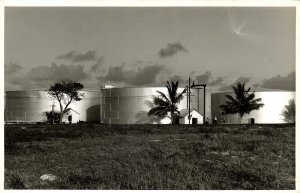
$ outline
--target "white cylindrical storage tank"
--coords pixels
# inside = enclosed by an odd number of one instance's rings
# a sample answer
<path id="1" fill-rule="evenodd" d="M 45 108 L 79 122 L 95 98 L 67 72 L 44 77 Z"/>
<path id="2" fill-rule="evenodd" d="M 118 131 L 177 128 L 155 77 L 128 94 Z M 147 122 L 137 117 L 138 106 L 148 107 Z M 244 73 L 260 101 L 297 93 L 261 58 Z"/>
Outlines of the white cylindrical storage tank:
<path id="1" fill-rule="evenodd" d="M 7 91 L 5 97 L 5 121 L 8 122 L 40 122 L 45 120 L 45 116 L 43 113 L 47 111 L 51 111 L 52 106 L 51 108 L 52 103 L 50 97 L 48 96 L 46 91 L 38 90 L 30 90 L 26 91 Z"/>
<path id="2" fill-rule="evenodd" d="M 250 114 L 246 115 L 242 118 L 241 123 L 249 123 L 249 119 L 254 119 L 254 123 L 285 123 L 282 113 L 286 105 L 290 104 L 288 100 L 295 99 L 295 91 L 285 91 L 269 89 L 264 89 L 260 88 L 255 91 L 255 98 L 261 98 L 264 106 L 257 110 L 253 110 Z M 226 103 L 227 99 L 224 95 L 230 95 L 234 97 L 235 96 L 234 92 L 224 92 L 220 93 L 213 93 L 211 97 L 212 113 L 212 117 L 216 116 L 220 121 L 223 117 L 225 119 L 225 123 L 235 124 L 240 123 L 240 119 L 238 114 L 226 115 L 222 115 L 222 110 L 218 107 L 222 104 Z"/>
<path id="3" fill-rule="evenodd" d="M 46 90 L 29 90 L 25 91 L 7 91 L 5 97 L 5 122 L 26 122 L 30 123 L 47 121 L 46 120 L 45 112 L 51 111 L 53 103 L 55 104 L 54 110 L 59 111 L 59 103 L 51 98 L 48 94 Z M 70 104 L 68 108 L 70 108 L 79 113 L 79 121 L 92 122 L 99 122 L 100 104 L 100 91 L 80 91 L 83 95 L 81 101 L 76 101 Z"/>
<path id="4" fill-rule="evenodd" d="M 200 115 L 204 117 L 203 114 L 204 116 L 204 90 L 202 89 L 196 90 L 198 89 L 191 89 L 191 108 L 194 109 L 199 112 Z M 211 90 L 208 88 L 206 88 L 205 93 L 205 118 L 211 119 Z"/>
<path id="5" fill-rule="evenodd" d="M 102 94 L 101 121 L 106 124 L 143 124 L 158 123 L 147 115 L 149 110 L 154 107 L 153 100 L 153 96 L 160 96 L 156 91 L 160 91 L 164 93 L 168 96 L 167 87 L 125 87 L 123 88 L 106 88 L 101 90 Z M 187 103 L 186 99 L 183 99 L 178 106 L 178 110 L 186 109 Z M 178 88 L 178 93 L 182 92 L 185 88 Z"/>

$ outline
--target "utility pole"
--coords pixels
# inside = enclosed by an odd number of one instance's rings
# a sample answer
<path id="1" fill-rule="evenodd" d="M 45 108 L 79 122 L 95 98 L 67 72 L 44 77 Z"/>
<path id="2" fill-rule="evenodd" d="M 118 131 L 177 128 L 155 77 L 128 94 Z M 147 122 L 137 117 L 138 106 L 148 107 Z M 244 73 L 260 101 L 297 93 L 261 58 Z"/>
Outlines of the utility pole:
<path id="1" fill-rule="evenodd" d="M 204 110 L 203 123 L 205 123 L 205 118 L 206 116 L 205 111 L 206 107 L 205 109 L 206 103 L 205 99 L 206 101 L 206 84 L 203 85 L 204 93 L 204 105 L 203 103 L 204 107 Z"/>
<path id="2" fill-rule="evenodd" d="M 190 98 L 191 84 L 191 80 L 189 76 L 189 79 L 188 92 L 188 109 L 189 113 L 188 117 L 189 121 L 189 126 L 190 124 L 190 118 L 191 120 L 190 111 L 190 102 L 191 102 Z"/>
<path id="3" fill-rule="evenodd" d="M 188 103 L 189 99 L 188 94 L 189 90 L 188 92 L 188 86 L 186 86 L 186 92 L 187 90 L 186 96 L 187 100 L 186 101 L 187 106 L 186 109 L 188 109 Z"/>
<path id="4" fill-rule="evenodd" d="M 199 89 L 197 89 L 197 93 L 198 101 L 197 100 L 198 104 L 197 102 L 197 109 L 199 113 L 200 110 L 199 105 L 200 101 L 199 94 Z"/>
<path id="5" fill-rule="evenodd" d="M 53 126 L 54 122 L 54 110 L 55 104 L 53 102 L 52 106 L 51 119 L 51 123 Z"/>

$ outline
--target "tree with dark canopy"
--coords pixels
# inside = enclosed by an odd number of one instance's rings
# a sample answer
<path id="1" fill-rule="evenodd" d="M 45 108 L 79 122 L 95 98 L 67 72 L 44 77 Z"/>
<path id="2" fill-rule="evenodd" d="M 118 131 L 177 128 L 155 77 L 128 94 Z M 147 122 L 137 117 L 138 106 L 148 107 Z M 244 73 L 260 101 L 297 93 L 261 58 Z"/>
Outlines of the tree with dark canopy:
<path id="1" fill-rule="evenodd" d="M 63 122 L 62 121 L 63 116 L 66 110 L 71 103 L 76 101 L 80 101 L 81 99 L 82 94 L 79 91 L 83 89 L 83 85 L 80 83 L 69 81 L 60 81 L 62 82 L 58 82 L 51 86 L 50 87 L 48 91 L 48 94 L 53 97 L 59 102 L 60 108 L 60 114 L 59 123 Z M 63 105 L 64 103 L 65 105 L 65 106 Z"/>
<path id="2" fill-rule="evenodd" d="M 259 98 L 255 99 L 255 92 L 250 93 L 250 86 L 247 90 L 245 87 L 245 83 L 238 82 L 236 86 L 230 86 L 233 88 L 235 96 L 228 95 L 224 95 L 227 99 L 226 103 L 219 106 L 223 111 L 224 114 L 234 114 L 238 113 L 240 116 L 240 120 L 245 114 L 249 114 L 252 110 L 257 110 L 265 105 L 264 104 L 258 102 L 261 102 L 261 98 Z"/>
<path id="3" fill-rule="evenodd" d="M 284 117 L 284 121 L 288 123 L 295 123 L 296 114 L 295 109 L 295 101 L 296 100 L 293 99 L 289 100 L 289 104 L 287 106 L 286 104 L 283 110 L 281 115 L 285 116 Z"/>
<path id="4" fill-rule="evenodd" d="M 186 89 L 184 89 L 181 93 L 177 93 L 178 87 L 178 82 L 173 82 L 172 80 L 171 85 L 168 81 L 166 86 L 168 91 L 168 96 L 166 96 L 163 92 L 159 91 L 156 92 L 160 95 L 159 96 L 155 96 L 153 100 L 155 107 L 151 109 L 148 113 L 148 116 L 163 117 L 167 116 L 169 112 L 170 113 L 171 123 L 174 124 L 177 117 L 179 117 L 180 113 L 178 109 L 178 105 L 180 102 L 184 97 L 183 95 L 186 91 Z"/>

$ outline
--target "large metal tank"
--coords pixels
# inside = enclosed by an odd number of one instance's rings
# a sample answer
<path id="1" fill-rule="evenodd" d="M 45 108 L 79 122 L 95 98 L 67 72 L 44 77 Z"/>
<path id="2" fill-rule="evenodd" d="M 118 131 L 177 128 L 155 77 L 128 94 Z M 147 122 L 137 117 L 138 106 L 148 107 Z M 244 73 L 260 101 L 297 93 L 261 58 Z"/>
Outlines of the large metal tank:
<path id="1" fill-rule="evenodd" d="M 7 91 L 5 94 L 5 122 L 26 122 L 30 123 L 35 122 L 41 122 L 46 120 L 44 113 L 52 110 L 52 106 L 54 103 L 54 110 L 59 110 L 59 103 L 48 95 L 46 90 L 29 90 L 25 91 Z M 80 120 L 90 122 L 99 122 L 100 106 L 100 92 L 98 91 L 86 90 L 88 91 L 80 91 L 83 95 L 81 101 L 77 101 L 70 104 L 69 108 L 71 108 L 80 114 Z"/>
<path id="2" fill-rule="evenodd" d="M 103 123 L 108 124 L 140 124 L 163 123 L 152 118 L 147 115 L 149 110 L 154 107 L 153 101 L 153 97 L 159 95 L 156 91 L 160 91 L 164 93 L 168 96 L 167 87 L 124 87 L 122 88 L 107 88 L 101 89 L 102 95 L 101 119 Z M 192 108 L 195 108 L 197 110 L 198 105 L 197 104 L 198 97 L 197 93 L 192 93 L 191 102 L 192 100 Z M 206 114 L 210 116 L 210 92 L 206 92 L 207 103 Z M 178 106 L 179 110 L 183 109 L 187 109 L 187 100 L 186 95 L 183 99 Z M 200 115 L 203 110 L 203 93 L 199 92 L 200 109 Z M 185 88 L 178 88 L 178 93 L 183 91 Z"/>
<path id="3" fill-rule="evenodd" d="M 203 116 L 204 114 L 204 90 L 202 89 L 196 90 L 198 89 L 191 89 L 191 108 L 195 109 L 196 110 Z M 211 117 L 211 90 L 208 88 L 206 88 L 205 93 L 205 119 L 208 118 L 210 119 Z"/>
<path id="4" fill-rule="evenodd" d="M 232 92 L 213 93 L 211 97 L 212 113 L 212 117 L 217 116 L 219 124 L 222 119 L 227 123 L 231 124 L 244 123 L 251 123 L 251 119 L 256 123 L 285 123 L 282 113 L 284 106 L 289 104 L 289 100 L 295 99 L 295 91 L 285 91 L 259 88 L 255 90 L 255 98 L 261 98 L 264 106 L 258 110 L 254 110 L 248 115 L 246 115 L 241 119 L 238 114 L 226 115 L 222 115 L 222 110 L 218 107 L 222 104 L 226 104 L 227 99 L 225 95 L 235 96 L 236 95 Z"/>

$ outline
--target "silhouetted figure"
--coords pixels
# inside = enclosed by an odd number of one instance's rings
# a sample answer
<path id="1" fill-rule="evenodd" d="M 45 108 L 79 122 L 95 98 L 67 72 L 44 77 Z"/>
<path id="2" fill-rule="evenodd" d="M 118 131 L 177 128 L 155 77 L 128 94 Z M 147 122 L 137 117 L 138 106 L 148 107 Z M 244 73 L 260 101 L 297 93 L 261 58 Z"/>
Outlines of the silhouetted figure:
<path id="1" fill-rule="evenodd" d="M 215 116 L 213 120 L 213 124 L 217 124 L 217 117 Z"/>
<path id="2" fill-rule="evenodd" d="M 205 123 L 205 124 L 209 124 L 209 118 L 206 118 Z"/>

